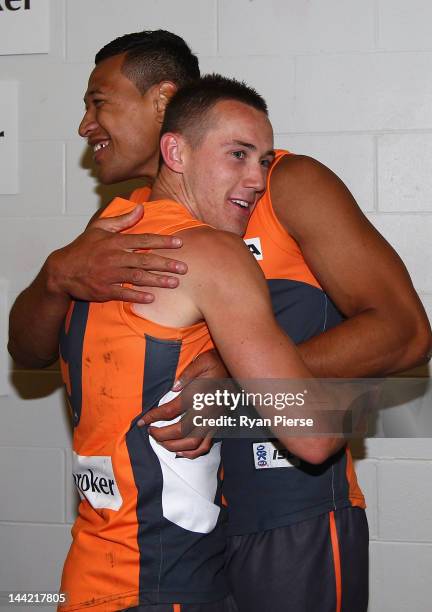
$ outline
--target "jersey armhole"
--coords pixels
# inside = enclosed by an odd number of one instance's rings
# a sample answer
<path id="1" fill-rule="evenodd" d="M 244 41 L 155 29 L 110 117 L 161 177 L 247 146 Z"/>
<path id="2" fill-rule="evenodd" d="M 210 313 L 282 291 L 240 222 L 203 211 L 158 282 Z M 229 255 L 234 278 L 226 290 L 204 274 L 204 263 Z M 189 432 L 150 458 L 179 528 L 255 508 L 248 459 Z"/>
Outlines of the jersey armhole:
<path id="1" fill-rule="evenodd" d="M 276 150 L 276 157 L 270 169 L 267 179 L 266 193 L 264 197 L 266 197 L 268 201 L 267 214 L 259 215 L 259 223 L 266 229 L 268 237 L 281 250 L 291 255 L 292 253 L 292 248 L 287 248 L 287 240 L 292 241 L 295 245 L 298 252 L 301 253 L 300 247 L 296 241 L 291 235 L 283 226 L 279 220 L 274 210 L 272 200 L 270 187 L 272 174 L 274 170 L 281 160 L 288 156 L 295 155 L 288 150 Z"/>

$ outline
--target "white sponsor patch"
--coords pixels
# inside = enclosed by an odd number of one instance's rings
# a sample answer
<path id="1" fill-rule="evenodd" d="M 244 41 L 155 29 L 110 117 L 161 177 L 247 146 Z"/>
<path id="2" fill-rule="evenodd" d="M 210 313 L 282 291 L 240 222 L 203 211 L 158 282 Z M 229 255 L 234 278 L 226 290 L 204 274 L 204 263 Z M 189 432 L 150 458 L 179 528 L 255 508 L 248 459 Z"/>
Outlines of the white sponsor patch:
<path id="1" fill-rule="evenodd" d="M 244 240 L 245 244 L 249 247 L 249 249 L 254 256 L 257 260 L 263 260 L 263 252 L 260 239 L 261 238 L 258 237 L 254 238 L 246 239 Z"/>
<path id="2" fill-rule="evenodd" d="M 214 503 L 217 487 L 217 476 L 220 463 L 220 457 L 221 443 L 215 443 L 207 454 L 192 460 L 184 458 L 176 458 L 176 453 L 167 450 L 149 436 L 150 443 L 160 463 L 163 477 L 162 504 L 163 516 L 167 519 L 186 530 L 201 533 L 208 533 L 213 530 L 216 525 L 220 511 L 219 507 Z M 160 400 L 159 405 L 166 403 L 179 394 L 170 391 Z M 179 417 L 169 422 L 161 421 L 152 424 L 152 426 L 161 427 L 166 424 L 171 424 L 181 419 Z"/>
<path id="3" fill-rule="evenodd" d="M 253 450 L 255 469 L 286 468 L 295 467 L 299 465 L 300 461 L 299 459 L 291 454 L 285 449 L 277 446 L 270 442 L 260 442 L 258 443 L 253 443 Z"/>
<path id="4" fill-rule="evenodd" d="M 122 505 L 123 501 L 118 488 L 114 474 L 110 456 L 83 456 L 73 453 L 73 477 L 81 499 L 87 499 L 94 509 L 106 508 L 104 509 L 118 510 Z"/>

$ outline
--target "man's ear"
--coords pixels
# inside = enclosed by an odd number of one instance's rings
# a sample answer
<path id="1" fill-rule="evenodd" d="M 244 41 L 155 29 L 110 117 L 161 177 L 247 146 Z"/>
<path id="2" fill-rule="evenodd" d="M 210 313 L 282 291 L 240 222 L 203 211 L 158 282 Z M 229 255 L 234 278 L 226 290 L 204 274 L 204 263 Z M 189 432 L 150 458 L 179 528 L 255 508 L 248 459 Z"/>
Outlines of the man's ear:
<path id="1" fill-rule="evenodd" d="M 154 100 L 155 108 L 158 122 L 162 124 L 167 105 L 173 96 L 177 91 L 177 86 L 173 82 L 169 81 L 163 81 L 157 85 L 156 96 Z"/>
<path id="2" fill-rule="evenodd" d="M 180 134 L 172 133 L 166 133 L 162 135 L 160 142 L 160 149 L 165 164 L 170 170 L 181 174 L 184 172 L 185 150 L 186 144 L 183 138 Z"/>

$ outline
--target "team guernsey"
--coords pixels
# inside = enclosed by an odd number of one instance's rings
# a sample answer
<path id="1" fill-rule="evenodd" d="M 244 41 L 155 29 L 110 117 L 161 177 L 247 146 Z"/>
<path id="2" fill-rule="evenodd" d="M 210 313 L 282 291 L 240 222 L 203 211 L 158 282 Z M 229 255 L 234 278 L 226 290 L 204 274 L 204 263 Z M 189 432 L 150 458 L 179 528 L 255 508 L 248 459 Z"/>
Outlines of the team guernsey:
<path id="1" fill-rule="evenodd" d="M 174 609 L 180 609 L 180 604 L 218 601 L 227 593 L 223 568 L 223 554 L 225 542 L 224 512 L 220 503 L 220 444 L 215 444 L 208 454 L 193 461 L 176 457 L 153 440 L 145 427 L 138 427 L 136 423 L 147 410 L 170 399 L 172 383 L 195 357 L 212 347 L 206 324 L 202 323 L 179 329 L 163 326 L 135 315 L 132 304 L 117 301 L 94 303 L 75 301 L 71 305 L 61 336 L 60 351 L 62 373 L 73 417 L 73 477 L 81 499 L 78 517 L 72 529 L 73 541 L 64 566 L 61 589 L 69 597 L 63 611 L 86 609 L 109 612 L 146 604 L 175 604 Z M 170 200 L 146 203 L 145 217 L 127 233 L 153 232 L 167 235 L 204 225 L 191 217 L 183 206 Z M 113 216 L 130 211 L 135 204 L 117 197 L 102 215 Z"/>
<path id="2" fill-rule="evenodd" d="M 365 507 L 364 497 L 358 486 L 349 448 L 343 449 L 323 464 L 316 466 L 302 462 L 276 446 L 272 440 L 225 439 L 222 450 L 224 473 L 223 491 L 229 508 L 229 531 L 231 535 L 253 533 L 296 523 L 341 508 L 352 506 Z M 298 245 L 278 221 L 271 202 L 270 177 L 275 167 L 288 152 L 279 150 L 269 173 L 266 192 L 254 211 L 248 226 L 245 241 L 262 269 L 269 287 L 274 313 L 278 322 L 295 343 L 300 343 L 340 323 L 343 319 L 308 267 Z M 255 456 L 260 453 L 260 462 Z"/>
<path id="3" fill-rule="evenodd" d="M 349 449 L 344 448 L 321 465 L 315 466 L 299 460 L 270 439 L 228 439 L 223 439 L 222 450 L 224 472 L 223 491 L 228 510 L 227 570 L 233 594 L 240 612 L 279 612 L 288 608 L 294 612 L 317 610 L 324 612 L 366 612 L 368 597 L 368 533 L 364 498 L 358 486 Z M 272 206 L 269 175 L 266 193 L 257 206 L 251 218 L 245 240 L 267 278 L 275 315 L 280 325 L 296 343 L 300 343 L 342 322 L 343 318 L 320 286 L 304 259 L 298 245 L 279 222 Z M 135 201 L 144 202 L 149 194 L 144 188 L 133 193 Z M 269 174 L 288 152 L 278 151 Z"/>
<path id="4" fill-rule="evenodd" d="M 333 511 L 348 507 L 366 508 L 364 497 L 358 485 L 349 448 L 345 447 L 323 464 L 316 466 L 302 462 L 269 439 L 252 440 L 227 438 L 223 440 L 222 455 L 224 469 L 223 486 L 224 501 L 229 507 L 228 534 L 233 535 L 248 534 L 293 524 Z M 308 266 L 297 243 L 279 222 L 272 206 L 270 186 L 271 174 L 276 166 L 290 152 L 278 150 L 268 176 L 266 192 L 257 205 L 248 225 L 245 241 L 265 275 L 270 292 L 274 314 L 279 324 L 297 345 L 341 323 L 343 318 L 324 291 Z M 131 199 L 136 202 L 145 202 L 150 192 L 147 188 L 134 190 Z"/>

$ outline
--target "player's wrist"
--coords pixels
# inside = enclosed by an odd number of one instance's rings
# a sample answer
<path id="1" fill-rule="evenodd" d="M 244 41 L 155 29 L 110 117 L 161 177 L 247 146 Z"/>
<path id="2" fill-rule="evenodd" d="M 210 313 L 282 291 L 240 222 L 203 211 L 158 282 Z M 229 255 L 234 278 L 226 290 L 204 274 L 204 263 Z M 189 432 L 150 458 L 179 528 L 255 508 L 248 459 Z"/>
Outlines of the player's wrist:
<path id="1" fill-rule="evenodd" d="M 71 298 L 67 290 L 66 283 L 65 283 L 67 276 L 62 269 L 62 248 L 50 254 L 45 262 L 40 274 L 44 292 L 51 298 L 53 298 L 67 302 L 70 302 Z"/>

